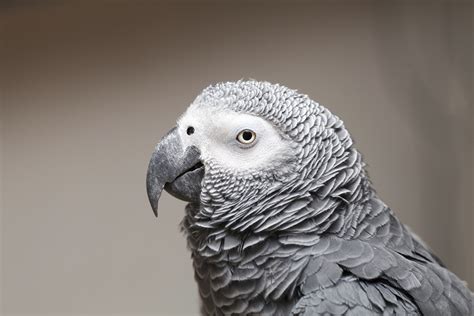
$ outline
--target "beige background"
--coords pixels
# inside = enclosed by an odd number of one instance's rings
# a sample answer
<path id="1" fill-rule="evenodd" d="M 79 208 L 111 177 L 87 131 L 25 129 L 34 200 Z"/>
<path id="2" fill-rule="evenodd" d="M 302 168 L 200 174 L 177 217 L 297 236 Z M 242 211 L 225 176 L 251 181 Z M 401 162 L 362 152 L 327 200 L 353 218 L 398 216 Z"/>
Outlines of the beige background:
<path id="1" fill-rule="evenodd" d="M 87 315 L 123 314 L 196 315 L 198 310 L 197 294 L 185 241 L 178 228 L 185 204 L 165 194 L 162 199 L 159 221 L 154 218 L 145 194 L 145 172 L 152 148 L 201 89 L 211 83 L 248 77 L 281 83 L 307 93 L 344 119 L 369 165 L 369 171 L 379 193 L 398 215 L 427 241 L 453 271 L 473 285 L 473 207 L 472 4 L 448 1 L 410 5 L 399 2 L 384 6 L 347 4 L 342 2 L 314 4 L 296 3 L 251 3 L 165 4 L 149 1 L 122 2 L 110 1 L 29 4 L 25 2 L 3 1 L 0 7 L 1 36 L 0 183 L 2 248 L 1 310 L 4 315 L 30 314 Z"/>

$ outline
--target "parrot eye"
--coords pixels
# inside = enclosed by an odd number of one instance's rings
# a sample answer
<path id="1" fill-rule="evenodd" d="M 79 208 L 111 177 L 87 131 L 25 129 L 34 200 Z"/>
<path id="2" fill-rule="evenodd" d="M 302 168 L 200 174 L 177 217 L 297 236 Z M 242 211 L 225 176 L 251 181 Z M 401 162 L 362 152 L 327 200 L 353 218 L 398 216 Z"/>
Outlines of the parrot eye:
<path id="1" fill-rule="evenodd" d="M 256 134 L 254 131 L 247 129 L 240 131 L 236 138 L 238 142 L 245 145 L 249 145 L 255 142 L 256 138 Z"/>

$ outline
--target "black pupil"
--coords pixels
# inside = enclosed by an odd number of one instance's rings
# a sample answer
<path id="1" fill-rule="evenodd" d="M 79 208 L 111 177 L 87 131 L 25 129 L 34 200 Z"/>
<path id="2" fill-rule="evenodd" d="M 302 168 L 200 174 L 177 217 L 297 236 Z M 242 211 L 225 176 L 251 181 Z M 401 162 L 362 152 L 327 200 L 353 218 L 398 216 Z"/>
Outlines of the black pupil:
<path id="1" fill-rule="evenodd" d="M 251 140 L 253 136 L 252 133 L 253 132 L 248 131 L 244 131 L 242 135 L 242 138 L 246 141 L 247 141 Z"/>
<path id="2" fill-rule="evenodd" d="M 186 131 L 188 135 L 189 135 L 193 134 L 195 130 L 194 127 L 190 126 L 186 129 L 188 130 Z"/>

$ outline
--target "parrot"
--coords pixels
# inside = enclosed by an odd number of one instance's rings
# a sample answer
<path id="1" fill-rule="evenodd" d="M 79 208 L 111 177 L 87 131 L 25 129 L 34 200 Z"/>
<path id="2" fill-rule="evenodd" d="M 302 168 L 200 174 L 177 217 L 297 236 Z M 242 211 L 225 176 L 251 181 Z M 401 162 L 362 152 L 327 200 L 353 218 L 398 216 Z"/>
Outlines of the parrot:
<path id="1" fill-rule="evenodd" d="M 151 156 L 146 177 L 147 196 L 156 217 L 158 202 L 163 190 L 186 203 L 184 217 L 180 225 L 190 251 L 201 304 L 201 315 L 473 315 L 474 298 L 466 283 L 445 267 L 422 240 L 404 225 L 376 193 L 361 154 L 355 147 L 351 136 L 340 118 L 306 95 L 283 85 L 250 79 L 213 84 L 203 90 L 190 105 L 171 130 L 160 140 Z"/>

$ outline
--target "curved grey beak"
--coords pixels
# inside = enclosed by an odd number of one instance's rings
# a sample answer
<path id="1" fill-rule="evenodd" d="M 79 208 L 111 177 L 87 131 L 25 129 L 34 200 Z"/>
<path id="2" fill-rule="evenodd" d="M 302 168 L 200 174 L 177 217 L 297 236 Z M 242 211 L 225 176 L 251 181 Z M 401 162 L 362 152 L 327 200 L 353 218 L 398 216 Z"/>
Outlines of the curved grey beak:
<path id="1" fill-rule="evenodd" d="M 146 182 L 148 197 L 155 216 L 157 216 L 158 203 L 163 188 L 174 196 L 182 200 L 190 202 L 199 202 L 201 187 L 201 182 L 204 175 L 204 167 L 200 160 L 200 152 L 196 147 L 192 146 L 184 148 L 176 127 L 166 134 L 157 145 L 149 163 Z"/>

